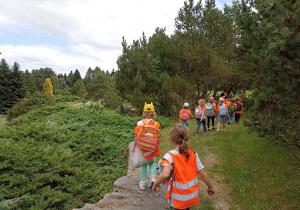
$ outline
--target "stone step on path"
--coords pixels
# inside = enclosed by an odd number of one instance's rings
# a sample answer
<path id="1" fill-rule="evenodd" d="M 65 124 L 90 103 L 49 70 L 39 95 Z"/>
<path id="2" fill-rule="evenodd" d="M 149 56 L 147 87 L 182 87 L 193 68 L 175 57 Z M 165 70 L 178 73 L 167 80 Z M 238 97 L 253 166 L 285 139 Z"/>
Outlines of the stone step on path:
<path id="1" fill-rule="evenodd" d="M 158 193 L 153 193 L 151 189 L 148 187 L 144 190 L 139 189 L 139 182 L 141 179 L 141 175 L 140 168 L 135 168 L 132 163 L 133 153 L 133 141 L 129 145 L 128 170 L 127 175 L 120 178 L 114 182 L 114 188 L 113 192 L 104 196 L 101 200 L 94 204 L 85 204 L 83 208 L 72 210 L 99 210 L 108 209 L 131 210 L 164 210 L 169 209 L 169 205 L 165 198 L 167 186 L 162 184 L 161 187 L 158 191 Z M 149 186 L 150 182 L 149 176 L 148 176 L 147 181 L 147 186 Z M 149 175 L 149 170 L 148 175 Z"/>

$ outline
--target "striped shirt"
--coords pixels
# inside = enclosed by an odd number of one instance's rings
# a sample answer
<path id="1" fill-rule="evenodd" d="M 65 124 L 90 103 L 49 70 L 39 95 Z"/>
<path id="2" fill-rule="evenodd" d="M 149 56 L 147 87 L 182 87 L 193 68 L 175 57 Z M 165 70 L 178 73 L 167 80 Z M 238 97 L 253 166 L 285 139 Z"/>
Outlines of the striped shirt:
<path id="1" fill-rule="evenodd" d="M 162 166 L 167 166 L 171 168 L 171 170 L 173 169 L 172 164 L 173 166 L 173 160 L 172 155 L 171 155 L 167 153 L 166 153 L 163 158 L 163 159 L 167 160 L 170 164 L 171 165 L 166 164 L 162 164 Z M 196 155 L 197 171 L 202 171 L 200 170 L 204 169 L 204 167 L 200 160 L 199 155 L 198 157 L 198 153 L 195 153 Z M 180 153 L 175 150 L 173 150 L 169 151 L 169 152 L 175 155 L 179 155 Z"/>

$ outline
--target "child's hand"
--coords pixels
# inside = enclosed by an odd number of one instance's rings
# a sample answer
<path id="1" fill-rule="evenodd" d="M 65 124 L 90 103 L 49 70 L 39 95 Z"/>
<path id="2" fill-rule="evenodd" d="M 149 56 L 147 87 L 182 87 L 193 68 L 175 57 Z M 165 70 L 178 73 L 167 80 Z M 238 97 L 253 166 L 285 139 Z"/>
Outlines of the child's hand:
<path id="1" fill-rule="evenodd" d="M 157 193 L 157 188 L 161 188 L 160 185 L 153 185 L 152 190 L 152 192 Z"/>
<path id="2" fill-rule="evenodd" d="M 212 189 L 208 188 L 207 190 L 207 194 L 208 192 L 209 197 L 213 197 L 215 195 L 215 191 Z"/>

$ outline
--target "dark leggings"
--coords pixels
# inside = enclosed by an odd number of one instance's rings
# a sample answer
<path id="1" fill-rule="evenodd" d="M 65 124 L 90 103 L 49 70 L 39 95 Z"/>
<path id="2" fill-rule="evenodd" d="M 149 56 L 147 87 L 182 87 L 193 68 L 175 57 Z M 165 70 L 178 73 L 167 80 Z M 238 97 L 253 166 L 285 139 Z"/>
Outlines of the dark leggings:
<path id="1" fill-rule="evenodd" d="M 177 209 L 173 207 L 173 210 L 190 210 L 190 207 L 189 207 L 185 209 Z"/>
<path id="2" fill-rule="evenodd" d="M 207 128 L 209 128 L 210 120 L 211 118 L 212 122 L 212 127 L 214 127 L 214 122 L 215 116 L 209 117 L 208 115 L 207 117 Z"/>

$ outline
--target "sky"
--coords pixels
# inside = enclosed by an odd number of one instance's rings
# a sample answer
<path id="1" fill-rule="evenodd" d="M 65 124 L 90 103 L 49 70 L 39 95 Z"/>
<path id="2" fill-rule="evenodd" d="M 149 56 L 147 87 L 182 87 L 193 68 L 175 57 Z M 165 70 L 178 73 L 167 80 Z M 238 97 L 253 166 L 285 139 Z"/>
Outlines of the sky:
<path id="1" fill-rule="evenodd" d="M 140 38 L 144 32 L 147 38 L 154 34 L 156 28 L 166 28 L 166 35 L 174 34 L 174 29 L 175 19 L 179 10 L 184 4 L 184 0 L 62 0 L 0 0 L 0 59 L 4 58 L 11 67 L 15 61 L 19 64 L 22 71 L 50 67 L 57 73 L 68 74 L 72 69 L 73 73 L 77 68 L 83 78 L 89 66 L 93 69 L 97 66 L 106 71 L 117 70 L 118 68 L 116 62 L 118 58 L 122 53 L 122 48 L 121 44 L 123 35 L 129 45 Z M 216 0 L 217 6 L 221 10 L 224 4 L 231 5 L 231 0 Z"/>

